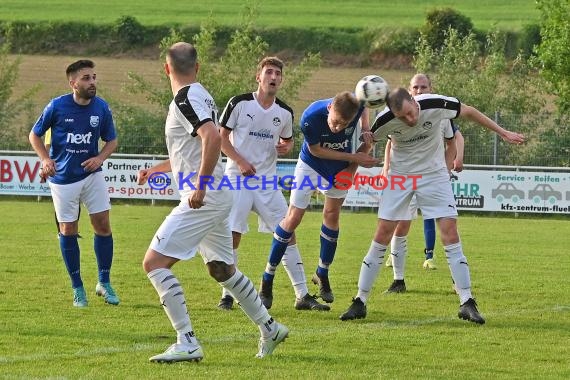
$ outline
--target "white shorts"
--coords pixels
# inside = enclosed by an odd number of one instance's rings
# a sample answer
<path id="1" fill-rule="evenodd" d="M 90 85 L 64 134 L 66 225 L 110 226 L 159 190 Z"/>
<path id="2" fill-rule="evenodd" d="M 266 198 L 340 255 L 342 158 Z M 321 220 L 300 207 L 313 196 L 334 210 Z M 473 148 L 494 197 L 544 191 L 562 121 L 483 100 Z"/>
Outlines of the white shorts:
<path id="1" fill-rule="evenodd" d="M 233 202 L 229 218 L 231 230 L 243 234 L 249 231 L 248 221 L 249 213 L 253 210 L 258 216 L 258 227 L 259 232 L 267 232 L 272 233 L 277 225 L 286 215 L 288 208 L 285 198 L 279 189 L 269 188 L 265 189 L 261 188 L 253 190 L 249 189 L 232 190 Z"/>
<path id="2" fill-rule="evenodd" d="M 84 204 L 90 215 L 106 211 L 111 209 L 111 205 L 106 183 L 102 171 L 99 171 L 92 174 L 80 181 L 69 184 L 56 184 L 49 182 L 50 190 L 58 222 L 74 222 L 78 220 L 80 203 Z"/>
<path id="3" fill-rule="evenodd" d="M 190 260 L 199 250 L 205 263 L 213 261 L 222 261 L 228 264 L 233 264 L 232 236 L 229 224 L 229 208 L 213 208 L 207 204 L 199 209 L 193 209 L 189 207 L 187 198 L 185 198 L 171 212 L 165 219 L 155 234 L 150 244 L 149 248 L 163 255 L 182 260 Z"/>
<path id="4" fill-rule="evenodd" d="M 326 197 L 338 199 L 346 198 L 348 190 L 341 190 L 330 185 L 327 179 L 321 176 L 313 169 L 299 158 L 296 165 L 294 174 L 295 188 L 291 190 L 290 204 L 301 209 L 306 209 L 309 205 L 312 194 L 317 190 L 326 196 Z M 305 183 L 309 181 L 314 186 L 305 186 L 301 189 L 297 188 L 305 181 Z"/>
<path id="5" fill-rule="evenodd" d="M 435 219 L 445 217 L 457 217 L 457 212 L 453 192 L 450 184 L 449 175 L 445 168 L 439 171 L 423 175 L 416 180 L 417 187 L 414 190 L 412 180 L 407 178 L 402 189 L 397 185 L 392 187 L 394 174 L 389 175 L 389 184 L 383 191 L 378 212 L 378 217 L 387 220 L 412 220 L 410 204 L 414 195 L 417 199 L 418 206 L 421 210 L 424 219 Z"/>

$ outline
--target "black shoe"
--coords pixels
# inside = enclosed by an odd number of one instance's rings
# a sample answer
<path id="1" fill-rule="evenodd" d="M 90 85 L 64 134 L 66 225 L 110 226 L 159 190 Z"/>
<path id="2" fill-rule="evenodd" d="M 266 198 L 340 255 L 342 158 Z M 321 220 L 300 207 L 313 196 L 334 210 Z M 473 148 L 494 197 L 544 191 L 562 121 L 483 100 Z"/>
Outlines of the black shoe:
<path id="1" fill-rule="evenodd" d="M 484 324 L 485 322 L 484 318 L 480 315 L 477 309 L 477 305 L 474 299 L 470 298 L 462 305 L 461 305 L 458 313 L 458 317 L 464 320 L 467 320 L 479 324 Z"/>
<path id="2" fill-rule="evenodd" d="M 259 296 L 262 302 L 266 309 L 270 309 L 272 306 L 273 298 L 272 289 L 273 285 L 273 281 L 269 281 L 262 279 L 259 294 Z"/>
<path id="3" fill-rule="evenodd" d="M 366 306 L 359 298 L 353 298 L 352 303 L 346 312 L 341 315 L 340 318 L 343 321 L 349 320 L 360 319 L 365 318 L 367 313 Z"/>
<path id="4" fill-rule="evenodd" d="M 327 303 L 332 303 L 334 300 L 334 296 L 330 286 L 330 283 L 328 277 L 322 277 L 315 273 L 312 278 L 312 282 L 320 287 L 320 297 Z"/>
<path id="5" fill-rule="evenodd" d="M 222 297 L 218 305 L 216 306 L 220 309 L 225 310 L 231 310 L 233 306 L 234 300 L 232 296 L 231 295 L 227 295 L 227 296 Z"/>
<path id="6" fill-rule="evenodd" d="M 297 298 L 295 302 L 295 310 L 307 310 L 326 311 L 330 311 L 330 306 L 323 304 L 321 304 L 316 300 L 317 296 L 311 296 L 310 294 L 306 294 L 303 298 Z"/>
<path id="7" fill-rule="evenodd" d="M 404 281 L 403 279 L 401 280 L 394 280 L 390 287 L 384 292 L 386 293 L 401 293 L 406 292 L 406 286 Z"/>

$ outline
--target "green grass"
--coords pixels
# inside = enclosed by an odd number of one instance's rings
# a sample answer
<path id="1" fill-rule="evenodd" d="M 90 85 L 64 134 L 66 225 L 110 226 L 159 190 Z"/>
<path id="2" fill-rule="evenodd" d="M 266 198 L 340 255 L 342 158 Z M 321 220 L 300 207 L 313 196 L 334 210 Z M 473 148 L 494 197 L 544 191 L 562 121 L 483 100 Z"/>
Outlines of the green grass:
<path id="1" fill-rule="evenodd" d="M 82 311 L 72 308 L 69 282 L 60 255 L 54 227 L 51 202 L 2 200 L 0 291 L 0 378 L 172 379 L 181 378 L 212 379 L 274 379 L 421 378 L 439 379 L 524 378 L 570 378 L 570 334 L 570 256 L 568 252 L 568 221 L 536 218 L 461 216 L 459 225 L 473 280 L 473 291 L 488 322 L 483 327 L 457 319 L 458 300 L 451 288 L 450 276 L 439 243 L 436 248 L 436 259 L 441 269 L 428 272 L 421 270 L 423 242 L 421 222 L 414 223 L 410 236 L 406 282 L 410 291 L 399 295 L 382 294 L 393 278 L 389 270 L 382 270 L 368 305 L 369 314 L 365 320 L 346 322 L 337 320 L 355 293 L 360 263 L 369 245 L 376 223 L 375 213 L 343 213 L 341 237 L 336 259 L 331 269 L 331 281 L 337 299 L 328 313 L 298 312 L 293 309 L 293 293 L 283 269 L 278 270 L 272 315 L 290 327 L 291 336 L 272 356 L 262 360 L 255 359 L 258 331 L 241 311 L 222 312 L 215 308 L 220 295 L 220 287 L 209 277 L 200 258 L 176 265 L 174 270 L 184 287 L 194 328 L 204 347 L 205 358 L 202 362 L 158 365 L 148 363 L 148 358 L 166 348 L 174 340 L 174 333 L 140 264 L 148 243 L 171 206 L 114 205 L 112 215 L 116 251 L 112 277 L 122 303 L 117 307 L 106 306 L 94 294 L 96 271 L 91 232 L 84 212 L 80 223 L 83 279 L 89 292 L 90 306 Z M 271 236 L 251 232 L 243 237 L 239 267 L 257 284 L 264 267 Z M 318 258 L 320 213 L 309 212 L 298 231 L 298 238 L 307 273 L 314 271 Z"/>
<path id="2" fill-rule="evenodd" d="M 356 28 L 403 26 L 419 27 L 424 24 L 427 11 L 437 8 L 450 7 L 459 11 L 471 19 L 477 29 L 488 30 L 495 25 L 501 29 L 520 30 L 522 25 L 538 22 L 539 13 L 533 0 L 522 0 L 501 1 L 493 0 L 409 0 L 404 3 L 382 0 L 345 1 L 339 0 L 314 0 L 310 1 L 296 0 L 281 1 L 275 0 L 260 0 L 260 14 L 256 24 L 260 26 L 284 26 L 305 28 L 312 27 L 358 27 Z M 36 21 L 40 20 L 61 21 L 87 21 L 97 23 L 113 23 L 122 15 L 135 16 L 142 24 L 149 25 L 193 24 L 198 26 L 212 13 L 218 23 L 225 25 L 236 25 L 243 8 L 244 1 L 229 0 L 185 1 L 176 2 L 161 0 L 101 0 L 96 2 L 63 0 L 2 0 L 2 12 L 0 19 L 11 21 Z"/>

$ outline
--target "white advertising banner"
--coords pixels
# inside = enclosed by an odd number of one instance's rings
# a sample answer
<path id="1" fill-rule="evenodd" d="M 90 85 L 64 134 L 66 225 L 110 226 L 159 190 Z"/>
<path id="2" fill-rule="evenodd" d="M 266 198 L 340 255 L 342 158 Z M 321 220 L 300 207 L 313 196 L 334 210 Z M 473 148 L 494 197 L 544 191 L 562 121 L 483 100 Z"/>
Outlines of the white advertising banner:
<path id="1" fill-rule="evenodd" d="M 570 214 L 570 172 L 557 172 L 489 170 L 465 170 L 452 179 L 451 184 L 456 199 L 457 209 L 464 210 Z M 140 169 L 149 167 L 159 161 L 150 159 L 128 159 L 110 158 L 104 162 L 103 172 L 108 185 L 108 190 L 111 198 L 151 199 L 160 200 L 175 200 L 179 198 L 177 190 L 170 173 L 156 177 L 151 187 L 148 183 L 140 187 L 136 182 L 137 174 Z M 40 163 L 37 157 L 25 156 L 1 156 L 0 161 L 0 194 L 44 196 L 50 196 L 49 186 L 39 180 Z M 382 168 L 359 169 L 343 205 L 358 207 L 377 207 L 382 191 L 378 179 Z M 278 177 L 293 176 L 295 163 L 278 163 L 277 170 Z"/>

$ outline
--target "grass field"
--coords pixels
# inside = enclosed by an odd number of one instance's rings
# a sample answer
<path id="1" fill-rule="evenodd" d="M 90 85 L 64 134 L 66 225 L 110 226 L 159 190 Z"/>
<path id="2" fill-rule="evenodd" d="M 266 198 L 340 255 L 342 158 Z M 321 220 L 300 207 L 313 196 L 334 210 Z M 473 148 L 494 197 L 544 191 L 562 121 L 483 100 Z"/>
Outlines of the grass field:
<path id="1" fill-rule="evenodd" d="M 184 286 L 194 329 L 204 348 L 205 358 L 202 362 L 167 365 L 151 365 L 147 359 L 172 343 L 174 334 L 141 267 L 141 259 L 154 232 L 171 207 L 116 204 L 111 212 L 116 251 L 112 279 L 123 302 L 117 307 L 107 306 L 95 297 L 96 269 L 87 217 L 81 217 L 82 274 L 89 293 L 90 306 L 82 311 L 71 307 L 71 293 L 55 234 L 51 202 L 0 200 L 1 218 L 2 264 L 0 271 L 0 378 L 13 379 L 47 378 L 54 379 L 166 379 L 185 378 L 208 379 L 278 379 L 419 378 L 442 379 L 520 378 L 562 379 L 570 377 L 570 294 L 567 220 L 517 218 L 507 215 L 499 217 L 460 216 L 460 229 L 473 280 L 473 290 L 487 323 L 482 327 L 457 319 L 458 299 L 451 289 L 450 277 L 439 243 L 436 249 L 436 259 L 441 269 L 427 272 L 420 268 L 423 261 L 421 222 L 412 226 L 406 281 L 409 291 L 399 295 L 382 294 L 391 282 L 391 272 L 383 268 L 369 302 L 367 320 L 341 322 L 337 318 L 346 308 L 355 292 L 360 263 L 369 245 L 376 221 L 375 213 L 343 213 L 339 248 L 331 272 L 331 282 L 337 298 L 330 313 L 298 312 L 293 309 L 293 293 L 283 269 L 278 270 L 272 315 L 290 327 L 291 336 L 272 356 L 262 360 L 255 359 L 257 331 L 241 311 L 221 312 L 216 307 L 220 292 L 219 286 L 209 278 L 200 258 L 175 266 L 175 272 Z M 240 267 L 257 284 L 264 268 L 270 237 L 252 231 L 242 239 Z M 298 231 L 299 244 L 307 272 L 313 272 L 318 259 L 319 212 L 309 212 Z"/>
<path id="2" fill-rule="evenodd" d="M 424 24 L 426 13 L 435 8 L 451 7 L 461 12 L 472 20 L 476 28 L 487 30 L 495 26 L 509 30 L 519 30 L 524 25 L 538 22 L 539 14 L 533 1 L 523 0 L 498 1 L 494 0 L 409 0 L 404 4 L 399 2 L 380 0 L 345 1 L 339 0 L 314 0 L 310 1 L 294 0 L 283 1 L 271 0 L 259 0 L 260 10 L 257 24 L 261 26 L 318 27 L 347 27 L 352 28 L 412 26 L 418 27 Z M 219 24 L 236 25 L 240 20 L 235 16 L 241 14 L 245 2 L 233 0 L 211 0 L 206 2 L 188 1 L 173 2 L 162 0 L 100 0 L 96 4 L 86 1 L 56 0 L 2 0 L 2 20 L 35 21 L 41 20 L 58 21 L 85 21 L 97 23 L 114 23 L 121 15 L 130 15 L 135 17 L 144 25 L 166 25 L 171 24 L 200 25 L 211 13 Z"/>

